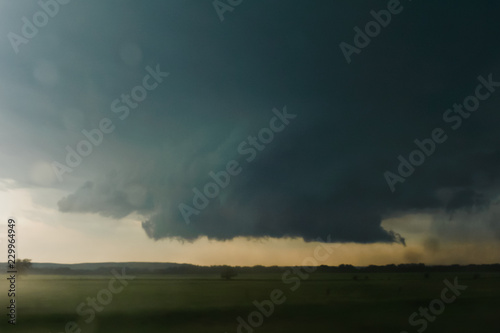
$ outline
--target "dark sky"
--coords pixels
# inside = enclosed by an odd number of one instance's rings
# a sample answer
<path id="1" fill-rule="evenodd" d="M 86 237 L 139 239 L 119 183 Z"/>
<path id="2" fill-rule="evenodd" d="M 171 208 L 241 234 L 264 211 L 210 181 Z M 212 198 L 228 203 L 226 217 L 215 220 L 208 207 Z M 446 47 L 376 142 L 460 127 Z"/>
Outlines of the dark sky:
<path id="1" fill-rule="evenodd" d="M 498 42 L 500 3 L 496 1 L 401 1 L 402 11 L 348 63 L 339 46 L 342 41 L 354 45 L 355 26 L 362 28 L 373 18 L 369 11 L 387 9 L 387 1 L 244 1 L 220 21 L 211 1 L 76 1 L 60 7 L 60 13 L 16 54 L 5 36 L 1 50 L 3 81 L 0 97 L 4 103 L 2 141 L 10 140 L 20 147 L 15 154 L 5 147 L 3 155 L 15 155 L 16 163 L 1 169 L 2 177 L 15 178 L 26 187 L 45 186 L 63 189 L 68 193 L 57 200 L 60 212 L 96 213 L 118 219 L 137 212 L 149 237 L 195 239 L 200 236 L 226 240 L 239 236 L 262 237 L 299 237 L 309 240 L 331 233 L 333 241 L 365 243 L 382 242 L 404 242 L 404 236 L 381 228 L 382 219 L 418 212 L 445 214 L 450 220 L 463 212 L 489 218 L 477 226 L 500 238 L 497 200 L 499 192 L 500 159 L 498 121 L 500 91 L 480 90 L 491 94 L 461 124 L 442 118 L 446 111 L 476 92 L 480 76 L 500 83 L 500 48 Z M 64 163 L 67 145 L 74 147 L 85 138 L 80 131 L 96 128 L 103 117 L 111 119 L 116 129 L 77 167 L 60 182 L 32 176 L 31 167 L 37 160 Z M 193 188 L 201 189 L 212 180 L 208 173 L 225 170 L 228 161 L 237 161 L 242 171 L 187 224 L 179 209 L 179 204 L 193 205 Z M 398 174 L 399 154 L 406 159 L 417 147 L 414 141 L 428 139 L 435 128 L 441 128 L 447 138 L 416 170 L 392 191 L 383 174 L 387 171 Z M 170 74 L 122 121 L 110 108 L 112 102 L 142 82 L 148 67 L 157 67 Z M 238 151 L 239 145 L 261 131 L 284 106 L 289 114 L 296 115 L 252 161 Z M 22 16 L 40 9 L 35 3 L 23 5 L 2 4 L 12 15 L 0 24 L 3 31 L 20 33 Z"/>

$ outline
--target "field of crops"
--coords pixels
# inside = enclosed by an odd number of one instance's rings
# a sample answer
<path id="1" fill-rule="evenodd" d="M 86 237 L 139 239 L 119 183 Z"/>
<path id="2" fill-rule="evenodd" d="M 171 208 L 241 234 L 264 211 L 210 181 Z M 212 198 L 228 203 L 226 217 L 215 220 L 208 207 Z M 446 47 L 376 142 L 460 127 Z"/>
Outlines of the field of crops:
<path id="1" fill-rule="evenodd" d="M 200 275 L 137 276 L 133 279 L 119 280 L 111 273 L 107 276 L 60 276 L 26 275 L 17 281 L 17 324 L 2 332 L 36 333 L 61 332 L 82 333 L 175 332 L 192 333 L 211 332 L 270 332 L 334 332 L 347 333 L 370 332 L 416 332 L 424 326 L 421 315 L 419 324 L 409 325 L 409 317 L 421 307 L 427 308 L 434 299 L 441 299 L 446 279 L 452 283 L 456 277 L 458 283 L 468 287 L 442 309 L 434 302 L 439 315 L 428 314 L 432 320 L 427 320 L 425 332 L 499 333 L 498 316 L 500 312 L 500 276 L 496 274 L 432 274 L 425 278 L 423 274 L 370 274 L 358 276 L 354 279 L 352 274 L 313 274 L 309 277 L 289 275 L 284 281 L 281 275 L 241 275 L 229 281 L 223 280 L 218 276 Z M 3 277 L 0 283 L 2 316 L 1 328 L 7 327 L 7 280 Z M 454 294 L 449 291 L 446 297 L 450 300 Z"/>

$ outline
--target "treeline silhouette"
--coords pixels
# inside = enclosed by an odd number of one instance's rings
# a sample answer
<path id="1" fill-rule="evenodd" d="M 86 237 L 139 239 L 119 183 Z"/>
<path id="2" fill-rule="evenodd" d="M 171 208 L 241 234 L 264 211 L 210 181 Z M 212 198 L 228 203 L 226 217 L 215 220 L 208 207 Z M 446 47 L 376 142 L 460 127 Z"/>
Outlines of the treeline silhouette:
<path id="1" fill-rule="evenodd" d="M 155 268 L 153 263 L 150 267 L 140 267 L 128 266 L 126 262 L 121 265 L 108 265 L 104 264 L 100 267 L 89 269 L 83 269 L 77 265 L 60 265 L 60 267 L 44 267 L 40 264 L 36 265 L 29 270 L 29 274 L 71 275 L 108 275 L 113 269 L 118 270 L 125 267 L 127 274 L 156 274 L 160 275 L 165 274 L 219 274 L 230 269 L 239 275 L 246 274 L 282 273 L 294 267 L 292 266 L 233 266 L 222 265 L 216 266 L 201 266 L 186 264 L 174 264 L 170 267 Z M 436 265 L 430 266 L 421 264 L 401 264 L 397 265 L 393 264 L 382 266 L 371 265 L 364 267 L 357 267 L 350 265 L 329 266 L 323 265 L 317 267 L 315 272 L 322 273 L 420 273 L 447 272 L 473 272 L 477 273 L 500 272 L 500 264 L 472 265 Z"/>

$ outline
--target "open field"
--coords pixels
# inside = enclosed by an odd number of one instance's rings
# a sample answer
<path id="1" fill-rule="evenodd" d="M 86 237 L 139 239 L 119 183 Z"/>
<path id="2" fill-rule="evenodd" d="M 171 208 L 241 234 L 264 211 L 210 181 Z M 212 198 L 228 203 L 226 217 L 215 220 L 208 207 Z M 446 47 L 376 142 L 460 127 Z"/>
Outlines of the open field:
<path id="1" fill-rule="evenodd" d="M 111 273 L 107 276 L 57 276 L 31 275 L 23 276 L 18 282 L 18 324 L 7 331 L 33 333 L 64 332 L 66 323 L 74 320 L 83 332 L 107 333 L 148 332 L 237 332 L 237 316 L 247 319 L 249 314 L 257 309 L 251 302 L 268 300 L 273 289 L 281 289 L 286 300 L 281 304 L 275 306 L 275 311 L 253 332 L 338 332 L 342 333 L 375 332 L 416 332 L 420 325 L 411 327 L 407 318 L 421 307 L 428 307 L 432 300 L 440 297 L 445 278 L 452 282 L 456 276 L 460 284 L 468 286 L 466 290 L 427 326 L 426 332 L 500 333 L 498 322 L 500 311 L 500 274 L 481 274 L 479 278 L 474 278 L 472 273 L 446 274 L 432 274 L 426 279 L 423 274 L 363 274 L 353 281 L 353 274 L 335 274 L 317 273 L 302 281 L 295 291 L 290 290 L 298 280 L 285 284 L 279 274 L 241 275 L 230 281 L 225 281 L 214 275 L 193 275 L 139 276 L 129 282 L 89 324 L 84 321 L 88 316 L 78 316 L 75 308 L 89 297 L 96 297 L 99 291 L 109 288 L 109 281 L 114 277 Z M 1 328 L 6 326 L 7 280 L 3 277 L 0 283 L 2 318 Z M 74 327 L 70 332 L 79 332 Z M 252 331 L 241 329 L 244 333 Z"/>

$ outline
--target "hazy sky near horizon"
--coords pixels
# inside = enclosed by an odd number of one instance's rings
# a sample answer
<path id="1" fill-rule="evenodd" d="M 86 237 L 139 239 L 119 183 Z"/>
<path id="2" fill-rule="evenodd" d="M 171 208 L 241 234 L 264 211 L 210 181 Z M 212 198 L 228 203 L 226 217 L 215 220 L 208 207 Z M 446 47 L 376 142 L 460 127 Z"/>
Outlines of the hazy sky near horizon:
<path id="1" fill-rule="evenodd" d="M 0 197 L 1 219 L 0 242 L 5 235 L 7 218 L 15 217 L 19 225 L 19 255 L 41 262 L 166 261 L 200 264 L 267 265 L 295 265 L 313 253 L 317 239 L 330 237 L 337 246 L 326 264 L 349 264 L 358 265 L 421 262 L 436 264 L 500 262 L 500 133 L 498 129 L 500 94 L 500 48 L 495 42 L 500 25 L 496 14 L 500 6 L 496 1 L 443 1 L 436 3 L 402 1 L 389 23 L 347 62 L 339 44 L 343 42 L 356 46 L 355 29 L 375 19 L 370 12 L 386 9 L 388 1 L 357 2 L 244 1 L 220 18 L 211 1 L 177 0 L 143 2 L 128 0 L 74 0 L 60 6 L 36 32 L 22 26 L 44 9 L 35 1 L 16 2 L 0 0 Z M 428 142 L 436 128 L 444 142 L 435 145 L 408 177 L 401 174 L 399 156 L 408 161 L 412 152 L 420 148 L 414 141 Z M 482 97 L 475 112 L 453 107 L 479 92 Z M 387 183 L 387 171 L 404 178 L 404 182 Z M 16 45 L 12 32 L 21 38 L 28 32 L 33 35 Z"/>

